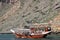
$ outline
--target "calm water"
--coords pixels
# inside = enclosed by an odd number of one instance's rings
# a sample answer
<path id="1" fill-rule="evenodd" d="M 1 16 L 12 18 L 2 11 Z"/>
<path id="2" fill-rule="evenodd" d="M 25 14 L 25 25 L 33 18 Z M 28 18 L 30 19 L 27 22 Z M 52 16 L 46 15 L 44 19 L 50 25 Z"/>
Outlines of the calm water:
<path id="1" fill-rule="evenodd" d="M 0 34 L 0 40 L 60 40 L 60 34 L 55 35 L 57 34 L 53 34 L 49 35 L 45 38 L 34 39 L 24 38 L 25 39 L 19 38 L 19 39 L 14 36 L 16 35 L 12 34 Z"/>

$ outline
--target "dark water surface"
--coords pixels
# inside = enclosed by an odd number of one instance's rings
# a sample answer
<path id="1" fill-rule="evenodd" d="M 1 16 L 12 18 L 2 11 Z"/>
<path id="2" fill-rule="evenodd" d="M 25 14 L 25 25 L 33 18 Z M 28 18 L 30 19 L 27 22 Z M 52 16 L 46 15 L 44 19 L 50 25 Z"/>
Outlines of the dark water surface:
<path id="1" fill-rule="evenodd" d="M 4 33 L 2 34 L 1 32 L 0 36 L 0 40 L 60 40 L 60 34 L 53 34 L 49 35 L 45 38 L 34 39 L 24 38 L 25 39 L 19 38 L 19 39 L 14 36 L 16 35 L 9 33 Z"/>

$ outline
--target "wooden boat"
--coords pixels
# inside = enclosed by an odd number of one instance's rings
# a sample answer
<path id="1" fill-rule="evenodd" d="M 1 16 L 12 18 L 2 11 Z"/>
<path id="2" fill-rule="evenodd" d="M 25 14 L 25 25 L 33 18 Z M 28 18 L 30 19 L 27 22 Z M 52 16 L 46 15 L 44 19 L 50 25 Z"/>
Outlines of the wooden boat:
<path id="1" fill-rule="evenodd" d="M 18 30 L 16 29 L 14 30 L 14 29 L 12 29 L 10 30 L 13 34 L 15 34 L 17 38 L 43 38 L 43 37 L 46 37 L 48 33 L 49 34 L 51 31 L 34 31 L 30 29 L 18 29 Z M 16 31 L 17 30 L 17 31 Z M 20 31 L 19 31 L 20 30 Z"/>

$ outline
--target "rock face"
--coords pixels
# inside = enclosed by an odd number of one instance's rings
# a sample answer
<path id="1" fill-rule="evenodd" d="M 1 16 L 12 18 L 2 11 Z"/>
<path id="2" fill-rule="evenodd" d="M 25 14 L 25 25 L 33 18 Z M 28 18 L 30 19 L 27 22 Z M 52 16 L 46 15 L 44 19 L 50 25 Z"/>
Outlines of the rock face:
<path id="1" fill-rule="evenodd" d="M 55 16 L 58 15 L 60 9 L 60 0 L 19 0 L 13 4 L 17 4 L 17 3 L 21 5 L 16 5 L 16 7 L 18 6 L 21 6 L 19 8 L 16 8 L 14 9 L 15 11 L 14 11 L 14 13 L 10 12 L 9 14 L 6 14 L 8 11 L 4 15 L 6 15 L 6 16 L 3 16 L 3 19 L 2 16 L 0 17 L 0 30 L 1 32 L 4 32 L 4 31 L 9 31 L 11 28 L 23 28 L 23 26 L 28 25 L 29 23 L 34 23 L 37 22 L 37 23 L 44 23 L 44 22 L 49 22 L 50 20 L 53 20 Z M 15 9 L 17 9 L 16 11 Z M 4 18 L 7 17 L 7 18 Z M 20 1 L 18 2 L 18 1 Z M 13 8 L 11 7 L 11 8 Z M 13 9 L 12 9 L 13 10 Z M 11 14 L 10 13 L 11 13 Z"/>
<path id="2" fill-rule="evenodd" d="M 56 32 L 60 32 L 60 12 L 59 15 L 54 18 L 53 20 L 52 27 L 52 31 Z"/>

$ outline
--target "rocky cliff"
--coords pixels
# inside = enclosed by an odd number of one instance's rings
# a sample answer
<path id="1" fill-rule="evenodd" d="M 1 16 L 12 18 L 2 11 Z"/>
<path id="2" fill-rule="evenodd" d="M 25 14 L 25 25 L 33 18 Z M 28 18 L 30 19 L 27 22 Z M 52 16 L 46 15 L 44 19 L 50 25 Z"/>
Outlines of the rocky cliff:
<path id="1" fill-rule="evenodd" d="M 29 24 L 30 23 L 36 23 L 34 22 L 40 23 L 49 22 L 49 21 L 54 19 L 59 13 L 60 7 L 60 0 L 19 0 L 13 4 L 13 6 L 0 17 L 0 31 L 3 32 L 8 31 L 12 28 L 19 28 L 17 27 L 21 28 L 25 27 L 24 26 Z M 0 14 L 2 14 L 1 12 Z M 3 10 L 3 12 L 4 12 L 4 11 Z"/>

